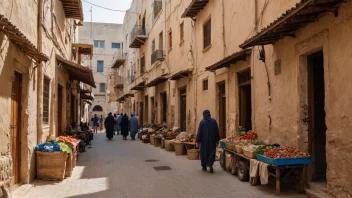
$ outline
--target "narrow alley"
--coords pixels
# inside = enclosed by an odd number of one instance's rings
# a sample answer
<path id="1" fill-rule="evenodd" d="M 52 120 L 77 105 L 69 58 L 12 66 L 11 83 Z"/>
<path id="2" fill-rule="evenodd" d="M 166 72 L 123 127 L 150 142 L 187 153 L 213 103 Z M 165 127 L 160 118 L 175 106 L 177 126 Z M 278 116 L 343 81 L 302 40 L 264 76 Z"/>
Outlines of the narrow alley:
<path id="1" fill-rule="evenodd" d="M 59 182 L 52 181 L 36 181 L 31 184 L 23 185 L 13 192 L 13 198 L 106 198 L 133 198 L 137 197 L 150 198 L 177 198 L 181 197 L 185 198 L 192 197 L 227 197 L 250 198 L 259 197 L 264 198 L 275 197 L 275 190 L 274 186 L 252 186 L 247 182 L 242 182 L 236 177 L 224 171 L 220 168 L 219 162 L 215 163 L 215 173 L 213 174 L 202 172 L 199 161 L 192 161 L 183 156 L 177 157 L 174 152 L 169 152 L 149 144 L 144 144 L 139 141 L 123 141 L 121 136 L 115 136 L 113 141 L 107 141 L 104 133 L 97 134 L 93 141 L 92 148 L 81 154 L 74 169 L 72 177 Z M 301 195 L 294 191 L 286 191 L 290 188 L 283 188 L 280 198 L 288 197 L 293 198 L 307 197 L 305 195 Z M 173 170 L 156 171 L 152 168 L 156 166 L 170 166 Z M 153 159 L 159 161 L 155 162 L 145 162 Z"/>

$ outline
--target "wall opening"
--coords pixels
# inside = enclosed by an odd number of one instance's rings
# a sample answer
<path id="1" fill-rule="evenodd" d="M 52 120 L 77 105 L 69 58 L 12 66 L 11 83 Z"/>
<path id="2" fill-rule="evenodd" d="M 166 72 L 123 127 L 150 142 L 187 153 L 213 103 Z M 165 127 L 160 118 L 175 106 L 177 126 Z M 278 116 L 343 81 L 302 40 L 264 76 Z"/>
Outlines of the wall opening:
<path id="1" fill-rule="evenodd" d="M 252 130 L 252 111 L 251 90 L 251 74 L 250 70 L 249 70 L 239 73 L 238 72 L 238 77 L 239 97 L 239 126 L 243 128 L 245 128 L 246 131 L 251 130 Z"/>
<path id="2" fill-rule="evenodd" d="M 186 100 L 187 102 L 186 92 L 186 88 L 182 88 L 181 90 L 180 88 L 180 104 L 179 102 L 180 106 L 180 128 L 182 132 L 186 131 L 186 125 L 187 119 L 186 121 L 187 108 L 187 104 Z"/>
<path id="3" fill-rule="evenodd" d="M 218 106 L 219 124 L 220 139 L 226 138 L 226 112 L 226 85 L 224 81 L 219 83 L 218 84 Z"/>

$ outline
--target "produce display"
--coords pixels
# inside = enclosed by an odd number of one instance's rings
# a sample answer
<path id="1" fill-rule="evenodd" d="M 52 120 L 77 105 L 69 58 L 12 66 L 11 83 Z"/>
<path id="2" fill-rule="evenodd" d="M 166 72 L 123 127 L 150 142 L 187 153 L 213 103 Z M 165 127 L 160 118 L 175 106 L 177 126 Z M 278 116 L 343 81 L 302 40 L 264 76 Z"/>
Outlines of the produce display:
<path id="1" fill-rule="evenodd" d="M 176 138 L 175 141 L 182 142 L 193 142 L 193 140 L 195 137 L 196 136 L 192 133 L 181 132 Z"/>
<path id="2" fill-rule="evenodd" d="M 257 133 L 255 132 L 248 132 L 246 133 L 242 136 L 238 139 L 240 140 L 256 140 L 257 138 Z"/>
<path id="3" fill-rule="evenodd" d="M 272 146 L 262 145 L 258 147 L 254 150 L 254 153 L 261 154 L 262 155 L 266 152 L 271 150 L 274 148 Z"/>
<path id="4" fill-rule="evenodd" d="M 56 139 L 59 141 L 60 140 L 61 141 L 68 142 L 76 144 L 78 143 L 78 140 L 77 139 L 66 136 L 60 136 Z"/>
<path id="5" fill-rule="evenodd" d="M 309 156 L 307 153 L 301 152 L 295 149 L 296 148 L 288 147 L 282 147 L 278 148 L 275 148 L 268 151 L 264 153 L 264 157 L 265 156 L 269 158 L 275 158 L 273 159 L 282 158 L 294 158 L 307 157 Z"/>
<path id="6" fill-rule="evenodd" d="M 40 144 L 37 145 L 36 148 L 37 151 L 46 152 L 61 152 L 72 153 L 72 150 L 65 142 L 61 141 L 49 141 L 51 142 L 47 142 Z"/>

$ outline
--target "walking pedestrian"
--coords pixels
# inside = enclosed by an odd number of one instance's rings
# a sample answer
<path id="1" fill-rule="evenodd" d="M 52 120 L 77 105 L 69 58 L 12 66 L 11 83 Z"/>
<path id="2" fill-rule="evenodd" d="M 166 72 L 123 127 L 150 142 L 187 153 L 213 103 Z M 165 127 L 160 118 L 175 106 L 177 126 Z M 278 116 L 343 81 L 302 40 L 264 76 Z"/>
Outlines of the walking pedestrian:
<path id="1" fill-rule="evenodd" d="M 121 133 L 123 136 L 123 140 L 127 140 L 127 138 L 129 130 L 130 125 L 129 123 L 129 119 L 127 115 L 128 114 L 124 114 L 121 120 L 120 127 L 121 125 Z"/>
<path id="2" fill-rule="evenodd" d="M 107 140 L 111 140 L 113 137 L 114 125 L 115 121 L 113 115 L 112 117 L 112 113 L 109 113 L 107 118 L 105 119 L 104 123 L 106 131 L 106 137 L 109 139 Z"/>
<path id="3" fill-rule="evenodd" d="M 118 115 L 116 122 L 116 127 L 117 125 L 116 130 L 117 130 L 117 134 L 118 136 L 121 130 L 121 126 L 120 125 L 122 120 L 123 114 L 121 113 L 122 114 Z"/>
<path id="4" fill-rule="evenodd" d="M 95 113 L 93 120 L 93 129 L 94 133 L 97 133 L 97 129 L 99 124 L 99 119 Z"/>
<path id="5" fill-rule="evenodd" d="M 100 132 L 104 129 L 103 128 L 104 119 L 102 115 L 101 116 L 99 119 L 99 130 Z"/>
<path id="6" fill-rule="evenodd" d="M 200 154 L 202 170 L 207 172 L 207 167 L 209 167 L 210 174 L 211 173 L 213 173 L 213 165 L 215 160 L 216 148 L 217 144 L 220 139 L 219 130 L 218 125 L 215 119 L 211 118 L 211 115 L 209 110 L 204 110 L 203 115 L 203 120 L 200 122 L 196 139 L 197 144 L 200 145 Z"/>
<path id="7" fill-rule="evenodd" d="M 93 129 L 94 123 L 94 116 L 92 116 L 89 124 L 92 129 Z"/>
<path id="8" fill-rule="evenodd" d="M 138 121 L 138 120 L 134 113 L 131 114 L 130 125 L 130 135 L 132 140 L 135 140 L 135 135 L 137 134 L 140 127 Z"/>

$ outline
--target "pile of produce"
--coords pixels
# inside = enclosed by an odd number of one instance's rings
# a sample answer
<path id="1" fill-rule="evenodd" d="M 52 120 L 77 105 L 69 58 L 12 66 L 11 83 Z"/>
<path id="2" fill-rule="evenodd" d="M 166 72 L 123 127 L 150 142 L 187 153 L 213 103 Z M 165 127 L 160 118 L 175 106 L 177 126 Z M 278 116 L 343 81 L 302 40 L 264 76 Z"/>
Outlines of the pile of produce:
<path id="1" fill-rule="evenodd" d="M 165 137 L 172 138 L 177 138 L 175 137 L 179 135 L 180 134 L 174 131 L 169 131 L 166 135 Z"/>
<path id="2" fill-rule="evenodd" d="M 79 141 L 75 138 L 73 138 L 66 136 L 60 136 L 56 139 L 59 141 L 59 140 L 64 142 L 77 144 L 78 142 Z"/>
<path id="3" fill-rule="evenodd" d="M 256 132 L 247 132 L 247 133 L 239 138 L 239 140 L 256 140 L 258 135 L 257 134 Z"/>
<path id="4" fill-rule="evenodd" d="M 182 142 L 193 142 L 193 141 L 195 137 L 196 136 L 192 133 L 181 132 L 176 138 L 175 141 Z"/>
<path id="5" fill-rule="evenodd" d="M 254 153 L 261 154 L 262 155 L 266 152 L 271 150 L 274 148 L 272 146 L 262 145 L 258 147 L 254 150 Z"/>
<path id="6" fill-rule="evenodd" d="M 281 147 L 279 148 L 275 148 L 268 151 L 264 153 L 264 157 L 265 156 L 269 158 L 275 158 L 273 159 L 280 158 L 297 158 L 310 156 L 307 153 L 301 152 L 295 149 L 296 148 L 288 147 Z"/>
<path id="7" fill-rule="evenodd" d="M 65 142 L 61 141 L 49 141 L 51 142 L 47 142 L 40 144 L 37 145 L 36 148 L 37 151 L 46 152 L 61 152 L 72 153 L 72 150 Z"/>
<path id="8" fill-rule="evenodd" d="M 242 126 L 239 126 L 238 131 L 238 135 L 241 136 L 242 136 L 246 134 L 246 128 L 242 128 Z"/>

